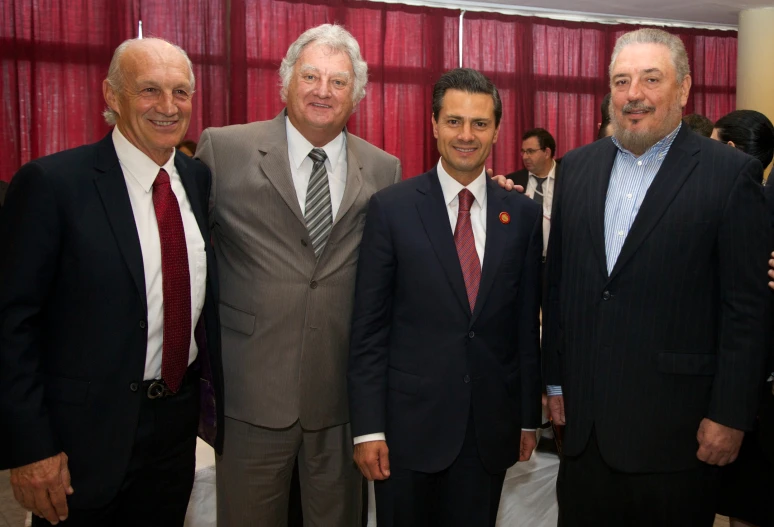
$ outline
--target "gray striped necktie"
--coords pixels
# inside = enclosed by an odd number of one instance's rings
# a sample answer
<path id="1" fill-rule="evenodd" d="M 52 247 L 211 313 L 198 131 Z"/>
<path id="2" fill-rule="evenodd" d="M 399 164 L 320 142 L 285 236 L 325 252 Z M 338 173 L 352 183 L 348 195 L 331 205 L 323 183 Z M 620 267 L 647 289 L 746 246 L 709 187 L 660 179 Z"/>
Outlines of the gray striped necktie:
<path id="1" fill-rule="evenodd" d="M 305 221 L 316 257 L 319 258 L 325 246 L 332 228 L 332 211 L 328 175 L 324 164 L 327 156 L 324 150 L 320 148 L 314 148 L 308 155 L 314 163 L 307 190 L 305 213 Z"/>

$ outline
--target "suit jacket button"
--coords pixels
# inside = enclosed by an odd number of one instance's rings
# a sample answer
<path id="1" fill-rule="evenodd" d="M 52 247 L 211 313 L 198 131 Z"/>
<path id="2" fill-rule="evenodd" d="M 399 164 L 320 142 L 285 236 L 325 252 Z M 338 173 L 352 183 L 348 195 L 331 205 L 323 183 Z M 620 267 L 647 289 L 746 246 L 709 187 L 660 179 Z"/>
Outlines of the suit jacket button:
<path id="1" fill-rule="evenodd" d="M 463 378 L 463 379 L 466 384 L 469 383 L 470 383 L 470 379 L 469 375 L 465 375 Z"/>
<path id="2" fill-rule="evenodd" d="M 311 289 L 316 289 L 318 286 L 318 284 L 315 280 L 311 281 L 310 286 Z"/>
<path id="3" fill-rule="evenodd" d="M 301 239 L 301 244 L 305 247 L 307 247 L 308 244 L 306 240 L 305 239 Z"/>
<path id="4" fill-rule="evenodd" d="M 139 384 L 135 382 L 132 382 L 129 387 L 132 392 L 137 392 L 139 387 Z"/>
<path id="5" fill-rule="evenodd" d="M 139 323 L 139 327 L 142 329 L 145 329 L 146 327 L 146 322 L 143 320 L 142 319 Z"/>
<path id="6" fill-rule="evenodd" d="M 475 333 L 474 331 L 470 331 L 468 335 L 468 337 L 472 339 L 473 338 L 475 337 Z"/>
<path id="7" fill-rule="evenodd" d="M 610 299 L 612 296 L 610 292 L 606 290 L 607 291 L 604 291 L 602 295 L 602 299 L 605 301 L 610 300 Z"/>

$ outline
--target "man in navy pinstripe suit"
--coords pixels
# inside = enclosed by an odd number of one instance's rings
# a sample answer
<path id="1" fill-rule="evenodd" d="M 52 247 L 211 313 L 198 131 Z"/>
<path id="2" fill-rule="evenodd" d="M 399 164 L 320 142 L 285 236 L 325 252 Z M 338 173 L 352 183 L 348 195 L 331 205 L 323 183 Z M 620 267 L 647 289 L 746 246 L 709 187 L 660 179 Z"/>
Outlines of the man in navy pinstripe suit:
<path id="1" fill-rule="evenodd" d="M 623 35 L 616 44 L 610 65 L 614 138 L 598 141 L 564 156 L 561 182 L 555 196 L 548 259 L 549 300 L 544 317 L 545 376 L 553 418 L 566 427 L 558 490 L 562 526 L 713 525 L 718 466 L 734 461 L 745 431 L 753 426 L 765 355 L 764 338 L 768 298 L 764 276 L 769 240 L 766 211 L 760 185 L 762 167 L 757 160 L 701 137 L 680 124 L 691 85 L 687 54 L 680 39 L 660 30 L 644 29 Z"/>

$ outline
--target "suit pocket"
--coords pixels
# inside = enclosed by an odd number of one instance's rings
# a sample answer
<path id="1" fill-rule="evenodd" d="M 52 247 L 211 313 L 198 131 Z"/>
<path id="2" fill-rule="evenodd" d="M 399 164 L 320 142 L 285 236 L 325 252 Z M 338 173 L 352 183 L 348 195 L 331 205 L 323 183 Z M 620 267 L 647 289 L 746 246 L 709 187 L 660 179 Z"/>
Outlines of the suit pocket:
<path id="1" fill-rule="evenodd" d="M 220 319 L 222 326 L 246 335 L 253 335 L 255 320 L 255 315 L 235 308 L 224 303 L 220 303 L 219 309 Z"/>
<path id="2" fill-rule="evenodd" d="M 683 375 L 714 375 L 716 368 L 716 355 L 712 353 L 663 352 L 658 352 L 658 370 L 663 373 Z"/>
<path id="3" fill-rule="evenodd" d="M 410 395 L 414 395 L 418 392 L 421 379 L 419 376 L 403 372 L 392 368 L 388 368 L 388 388 L 395 391 Z"/>
<path id="4" fill-rule="evenodd" d="M 62 377 L 50 376 L 46 380 L 46 398 L 53 401 L 77 405 L 81 405 L 85 403 L 89 392 L 90 382 Z"/>

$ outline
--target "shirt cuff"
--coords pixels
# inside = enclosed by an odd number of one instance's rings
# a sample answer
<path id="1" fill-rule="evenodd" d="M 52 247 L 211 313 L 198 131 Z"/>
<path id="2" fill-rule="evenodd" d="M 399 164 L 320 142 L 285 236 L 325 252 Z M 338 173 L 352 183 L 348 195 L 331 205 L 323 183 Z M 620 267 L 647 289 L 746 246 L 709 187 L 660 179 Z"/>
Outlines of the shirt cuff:
<path id="1" fill-rule="evenodd" d="M 534 432 L 537 430 L 535 429 L 526 429 L 522 428 L 522 431 L 529 432 Z"/>
<path id="2" fill-rule="evenodd" d="M 562 388 L 562 386 L 556 385 L 547 385 L 547 395 L 550 396 L 559 396 L 563 395 Z"/>
<path id="3" fill-rule="evenodd" d="M 354 437 L 353 440 L 354 445 L 361 443 L 373 441 L 386 441 L 385 433 L 375 433 Z"/>

